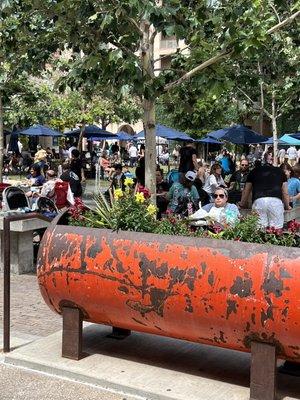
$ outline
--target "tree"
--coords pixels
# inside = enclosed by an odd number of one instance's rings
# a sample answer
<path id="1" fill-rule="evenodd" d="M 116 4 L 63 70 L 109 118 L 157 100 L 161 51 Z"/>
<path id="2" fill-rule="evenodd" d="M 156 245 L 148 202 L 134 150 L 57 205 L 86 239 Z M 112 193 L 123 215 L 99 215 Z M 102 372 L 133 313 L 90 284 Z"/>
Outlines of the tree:
<path id="1" fill-rule="evenodd" d="M 4 146 L 4 133 L 3 129 L 4 115 L 4 110 L 10 107 L 10 102 L 13 96 L 23 95 L 28 77 L 26 73 L 28 71 L 36 73 L 41 69 L 45 62 L 55 50 L 50 41 L 47 47 L 42 51 L 36 51 L 33 45 L 33 39 L 34 37 L 36 47 L 40 45 L 39 33 L 42 37 L 48 27 L 44 27 L 44 21 L 37 13 L 32 13 L 32 9 L 26 3 L 21 0 L 6 0 L 0 4 L 1 13 L 0 26 L 0 36 L 1 40 L 0 51 L 0 182 L 2 182 L 2 173 Z"/>
<path id="2" fill-rule="evenodd" d="M 213 2 L 195 1 L 164 0 L 162 7 L 156 0 L 105 0 L 101 1 L 83 0 L 36 0 L 33 6 L 30 0 L 22 0 L 29 8 L 33 7 L 38 16 L 44 20 L 44 27 L 48 27 L 47 32 L 39 33 L 39 41 L 45 42 L 51 39 L 53 45 L 62 50 L 69 49 L 72 54 L 69 71 L 66 82 L 70 87 L 82 87 L 93 92 L 100 85 L 117 89 L 120 97 L 126 89 L 140 98 L 143 109 L 143 119 L 146 135 L 146 149 L 145 160 L 146 184 L 152 193 L 155 193 L 155 176 L 156 160 L 155 137 L 155 102 L 163 92 L 167 92 L 189 80 L 207 68 L 233 55 L 238 56 L 242 50 L 256 48 L 266 41 L 268 35 L 281 28 L 298 16 L 299 12 L 281 23 L 274 25 L 274 15 L 270 14 L 265 0 L 258 1 L 238 0 Z M 182 60 L 182 71 L 172 71 L 155 76 L 155 64 L 153 48 L 155 38 L 158 34 L 174 35 L 179 39 L 185 39 L 189 52 Z"/>

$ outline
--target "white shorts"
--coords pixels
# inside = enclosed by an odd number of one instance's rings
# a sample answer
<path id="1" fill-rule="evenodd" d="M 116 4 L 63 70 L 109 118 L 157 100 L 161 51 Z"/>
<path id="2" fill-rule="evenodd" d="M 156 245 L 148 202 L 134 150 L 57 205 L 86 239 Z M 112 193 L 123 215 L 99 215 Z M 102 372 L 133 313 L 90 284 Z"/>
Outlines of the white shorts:
<path id="1" fill-rule="evenodd" d="M 273 197 L 264 197 L 255 200 L 252 206 L 252 209 L 258 212 L 259 216 L 259 223 L 262 227 L 266 227 L 283 228 L 284 220 L 284 207 L 282 202 L 279 198 Z"/>

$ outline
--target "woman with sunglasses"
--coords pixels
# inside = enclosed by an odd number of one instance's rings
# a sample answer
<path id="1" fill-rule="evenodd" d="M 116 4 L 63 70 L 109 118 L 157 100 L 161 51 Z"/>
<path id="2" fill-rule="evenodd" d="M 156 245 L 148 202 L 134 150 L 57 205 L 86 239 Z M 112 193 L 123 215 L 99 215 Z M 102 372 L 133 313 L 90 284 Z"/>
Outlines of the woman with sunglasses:
<path id="1" fill-rule="evenodd" d="M 228 203 L 228 193 L 226 189 L 222 187 L 217 187 L 213 195 L 214 201 L 213 203 L 208 204 L 203 207 L 204 210 L 209 213 L 213 220 L 221 224 L 234 224 L 238 219 L 240 215 L 238 207 L 234 204 Z"/>

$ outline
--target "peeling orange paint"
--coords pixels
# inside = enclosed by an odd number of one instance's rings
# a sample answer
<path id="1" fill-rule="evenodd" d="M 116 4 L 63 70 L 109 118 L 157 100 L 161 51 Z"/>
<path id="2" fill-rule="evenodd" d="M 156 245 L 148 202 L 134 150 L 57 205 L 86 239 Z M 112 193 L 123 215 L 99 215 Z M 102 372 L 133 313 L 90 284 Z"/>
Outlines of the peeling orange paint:
<path id="1" fill-rule="evenodd" d="M 128 232 L 115 233 L 104 230 L 52 225 L 45 234 L 38 257 L 38 279 L 42 294 L 48 306 L 59 313 L 62 304 L 72 304 L 82 309 L 86 320 L 93 322 L 229 348 L 244 351 L 250 351 L 250 342 L 256 340 L 276 344 L 280 357 L 300 362 L 300 250 L 235 242 L 165 236 Z"/>

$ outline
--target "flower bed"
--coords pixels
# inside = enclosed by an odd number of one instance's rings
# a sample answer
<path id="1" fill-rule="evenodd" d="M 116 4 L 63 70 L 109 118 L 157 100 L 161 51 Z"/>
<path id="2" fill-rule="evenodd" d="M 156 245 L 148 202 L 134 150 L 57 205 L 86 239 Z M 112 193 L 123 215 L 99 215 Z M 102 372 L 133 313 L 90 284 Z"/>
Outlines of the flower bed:
<path id="1" fill-rule="evenodd" d="M 95 199 L 97 206 L 95 211 L 87 210 L 81 200 L 77 199 L 75 205 L 69 210 L 69 225 L 99 228 L 108 228 L 116 231 L 120 230 L 197 237 L 204 237 L 218 239 L 239 241 L 251 243 L 264 243 L 292 247 L 300 247 L 300 224 L 295 221 L 290 221 L 286 230 L 278 229 L 271 227 L 264 229 L 260 228 L 258 222 L 258 215 L 254 213 L 248 215 L 240 218 L 234 225 L 213 223 L 206 229 L 191 227 L 189 219 L 170 214 L 161 220 L 156 220 L 156 207 L 150 201 L 148 196 L 142 192 L 133 194 L 133 183 L 132 179 L 128 178 L 125 181 L 126 190 L 123 193 L 121 189 L 114 190 L 114 198 L 107 199 L 101 194 Z"/>

